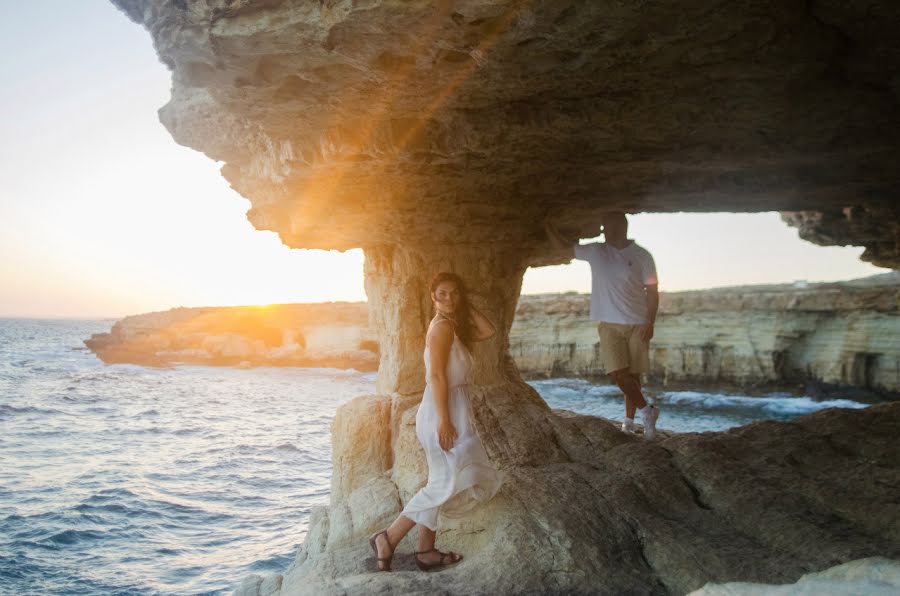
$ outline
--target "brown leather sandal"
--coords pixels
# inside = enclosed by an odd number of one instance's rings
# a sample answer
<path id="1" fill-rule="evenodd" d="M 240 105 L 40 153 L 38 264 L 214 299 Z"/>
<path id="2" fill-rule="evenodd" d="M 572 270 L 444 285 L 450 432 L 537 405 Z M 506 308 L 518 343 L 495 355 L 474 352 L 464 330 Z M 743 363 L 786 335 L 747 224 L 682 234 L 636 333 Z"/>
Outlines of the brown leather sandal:
<path id="1" fill-rule="evenodd" d="M 424 551 L 416 551 L 415 554 L 416 555 L 415 560 L 420 570 L 427 571 L 436 568 L 449 566 L 460 562 L 464 557 L 460 554 L 452 551 L 446 552 L 442 552 L 435 548 Z M 441 554 L 440 560 L 434 563 L 425 563 L 419 559 L 418 555 L 430 553 L 431 552 L 437 552 Z M 457 555 L 458 558 L 454 560 L 446 561 L 447 556 Z"/>
<path id="2" fill-rule="evenodd" d="M 369 542 L 374 552 L 377 563 L 377 571 L 391 571 L 391 563 L 394 552 L 394 547 L 391 545 L 387 530 L 383 530 L 378 532 L 370 537 Z M 378 557 L 378 550 L 376 541 L 378 536 L 383 534 L 389 546 L 392 546 L 391 553 L 388 557 Z M 382 567 L 382 563 L 385 565 Z"/>

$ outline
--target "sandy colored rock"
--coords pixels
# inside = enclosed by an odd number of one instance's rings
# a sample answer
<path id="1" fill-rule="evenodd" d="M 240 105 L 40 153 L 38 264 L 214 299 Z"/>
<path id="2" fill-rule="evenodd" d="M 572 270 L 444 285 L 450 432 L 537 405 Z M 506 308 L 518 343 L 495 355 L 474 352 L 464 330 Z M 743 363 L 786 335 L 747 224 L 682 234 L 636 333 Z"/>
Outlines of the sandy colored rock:
<path id="1" fill-rule="evenodd" d="M 370 324 L 381 348 L 376 396 L 345 404 L 336 415 L 333 488 L 324 552 L 305 548 L 282 578 L 279 594 L 685 593 L 711 582 L 793 583 L 803 574 L 866 556 L 897 556 L 899 403 L 857 411 L 827 410 L 791 423 L 761 423 L 723 433 L 677 435 L 649 445 L 632 436 L 624 443 L 607 421 L 559 419 L 521 378 L 510 352 L 510 331 L 525 269 L 564 261 L 551 250 L 541 225 L 549 218 L 571 238 L 596 236 L 601 211 L 773 211 L 839 213 L 852 225 L 839 225 L 834 242 L 866 245 L 873 262 L 896 266 L 900 138 L 897 77 L 900 72 L 900 8 L 893 2 L 782 1 L 536 2 L 480 0 L 433 3 L 229 0 L 115 0 L 115 4 L 149 30 L 160 58 L 173 72 L 172 98 L 159 117 L 177 141 L 224 163 L 221 174 L 253 205 L 246 216 L 258 229 L 273 230 L 291 248 L 364 249 Z M 496 336 L 477 347 L 473 398 L 477 429 L 492 460 L 508 474 L 498 497 L 466 519 L 447 526 L 438 543 L 467 553 L 462 564 L 437 574 L 409 573 L 368 573 L 366 537 L 354 521 L 357 491 L 373 490 L 390 504 L 393 461 L 410 461 L 411 442 L 398 437 L 409 400 L 422 395 L 424 330 L 431 315 L 427 282 L 439 270 L 457 271 L 477 292 L 471 299 L 498 326 Z M 381 502 L 358 515 L 365 525 L 380 515 Z M 278 585 L 277 578 L 248 584 L 259 592 Z M 311 533 L 321 545 L 325 517 Z M 807 232 L 825 240 L 822 225 Z"/>
<path id="2" fill-rule="evenodd" d="M 808 385 L 807 391 L 859 389 L 890 396 L 900 394 L 900 286 L 891 275 L 863 282 L 738 287 L 662 294 L 654 338 L 650 346 L 650 381 L 660 386 L 693 388 L 729 386 L 740 389 L 782 389 Z M 606 372 L 599 357 L 599 340 L 596 325 L 589 320 L 589 297 L 582 294 L 522 296 L 510 334 L 511 354 L 522 371 L 530 376 L 602 376 Z"/>
<path id="3" fill-rule="evenodd" d="M 292 567 L 284 576 L 280 594 L 349 593 L 411 593 L 482 594 L 623 593 L 684 594 L 712 582 L 793 583 L 806 573 L 823 570 L 842 562 L 874 556 L 900 557 L 900 510 L 894 498 L 900 482 L 900 452 L 892 438 L 900 421 L 900 404 L 892 403 L 861 410 L 828 410 L 809 415 L 791 423 L 763 422 L 722 433 L 675 434 L 653 444 L 621 433 L 603 419 L 562 413 L 550 415 L 566 454 L 564 459 L 526 466 L 508 466 L 509 477 L 496 498 L 462 521 L 450 520 L 439 535 L 439 547 L 461 549 L 468 557 L 458 566 L 435 575 L 416 572 L 408 553 L 414 547 L 410 537 L 401 545 L 393 574 L 372 573 L 371 553 L 364 535 Z"/>
<path id="4" fill-rule="evenodd" d="M 371 478 L 351 493 L 345 500 L 336 502 L 333 500 L 328 516 L 326 551 L 332 551 L 357 539 L 361 536 L 367 536 L 391 522 L 400 511 L 400 501 L 396 485 L 387 478 Z"/>
<path id="5" fill-rule="evenodd" d="M 421 448 L 416 435 L 415 424 L 415 419 L 418 408 L 416 402 L 416 407 L 411 407 L 402 412 L 399 419 L 393 444 L 393 452 L 396 457 L 391 472 L 391 480 L 397 487 L 402 500 L 405 504 L 427 481 L 427 465 L 424 452 Z"/>
<path id="6" fill-rule="evenodd" d="M 332 438 L 332 457 L 334 469 L 331 485 L 332 504 L 340 501 L 371 480 L 380 478 L 393 466 L 393 455 L 391 445 L 391 398 L 387 396 L 359 396 L 339 408 L 331 424 Z"/>

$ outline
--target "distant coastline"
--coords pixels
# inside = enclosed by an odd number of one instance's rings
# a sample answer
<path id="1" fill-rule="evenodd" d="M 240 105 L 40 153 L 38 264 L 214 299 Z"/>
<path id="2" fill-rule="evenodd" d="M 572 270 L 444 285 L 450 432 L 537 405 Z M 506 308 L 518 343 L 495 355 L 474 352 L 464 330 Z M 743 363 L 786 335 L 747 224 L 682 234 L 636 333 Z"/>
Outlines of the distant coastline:
<path id="1" fill-rule="evenodd" d="M 667 387 L 731 387 L 745 391 L 778 389 L 811 393 L 852 390 L 859 395 L 896 396 L 900 390 L 900 276 L 896 272 L 843 282 L 739 286 L 661 294 L 660 312 L 651 349 L 650 382 Z M 105 362 L 165 367 L 183 363 L 219 366 L 283 366 L 351 368 L 363 371 L 377 371 L 379 358 L 377 338 L 369 331 L 367 304 L 362 301 L 254 306 L 178 308 L 124 317 L 114 323 L 109 333 L 95 334 L 83 343 Z M 525 378 L 576 377 L 605 379 L 597 354 L 598 336 L 588 317 L 589 297 L 583 293 L 521 295 L 510 335 L 510 351 Z"/>

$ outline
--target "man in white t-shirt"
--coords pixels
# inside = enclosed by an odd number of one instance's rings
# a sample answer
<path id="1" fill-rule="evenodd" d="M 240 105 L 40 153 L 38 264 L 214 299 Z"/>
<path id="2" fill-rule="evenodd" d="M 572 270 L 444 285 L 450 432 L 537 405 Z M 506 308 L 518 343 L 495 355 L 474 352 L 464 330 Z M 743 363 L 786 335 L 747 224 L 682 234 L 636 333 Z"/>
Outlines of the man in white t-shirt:
<path id="1" fill-rule="evenodd" d="M 649 342 L 653 335 L 658 305 L 658 281 L 654 259 L 648 251 L 627 237 L 627 218 L 621 210 L 604 213 L 601 231 L 607 240 L 602 243 L 581 244 L 567 240 L 547 221 L 545 226 L 549 238 L 557 249 L 576 258 L 590 263 L 592 275 L 590 319 L 598 322 L 601 358 L 604 368 L 625 395 L 625 419 L 622 426 L 622 431 L 634 433 L 634 412 L 641 411 L 645 439 L 654 439 L 659 409 L 654 405 L 648 405 L 642 393 L 640 375 L 649 371 Z"/>

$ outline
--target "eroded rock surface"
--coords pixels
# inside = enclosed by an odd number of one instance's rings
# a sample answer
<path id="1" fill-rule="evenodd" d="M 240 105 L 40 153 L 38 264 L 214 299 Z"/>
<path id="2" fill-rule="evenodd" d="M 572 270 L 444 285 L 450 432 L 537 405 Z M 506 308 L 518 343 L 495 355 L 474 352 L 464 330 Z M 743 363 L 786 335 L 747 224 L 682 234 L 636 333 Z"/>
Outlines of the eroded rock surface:
<path id="1" fill-rule="evenodd" d="M 900 5 L 893 1 L 671 0 L 655 2 L 467 0 L 433 2 L 241 0 L 114 0 L 130 17 L 149 29 L 160 57 L 173 73 L 172 98 L 159 115 L 176 140 L 224 163 L 222 173 L 253 205 L 247 216 L 257 228 L 276 231 L 289 247 L 342 249 L 389 244 L 499 243 L 524 249 L 543 243 L 540 221 L 549 215 L 571 235 L 596 236 L 596 213 L 613 205 L 635 211 L 810 211 L 838 215 L 848 209 L 858 216 L 836 236 L 801 228 L 805 238 L 866 245 L 873 262 L 900 265 L 897 238 L 900 138 Z"/>
<path id="2" fill-rule="evenodd" d="M 254 0 L 113 0 L 150 31 L 161 59 L 173 70 L 172 98 L 159 115 L 176 140 L 223 162 L 222 174 L 252 205 L 247 217 L 257 228 L 276 231 L 288 247 L 365 250 L 370 319 L 381 346 L 377 396 L 348 403 L 335 420 L 338 487 L 328 511 L 320 511 L 294 567 L 281 576 L 248 580 L 249 593 L 681 593 L 714 581 L 793 582 L 804 572 L 871 555 L 898 556 L 898 403 L 857 411 L 826 411 L 789 424 L 763 423 L 726 433 L 675 436 L 653 445 L 627 438 L 605 421 L 554 414 L 520 377 L 509 352 L 509 333 L 525 268 L 562 261 L 548 246 L 541 223 L 549 217 L 570 237 L 595 237 L 600 213 L 611 206 L 633 211 L 833 211 L 856 208 L 896 223 L 900 135 L 898 97 L 900 5 L 893 2 L 671 0 L 660 2 L 466 0 L 437 2 Z M 367 534 L 392 516 L 421 476 L 407 413 L 421 397 L 428 280 L 440 269 L 456 271 L 479 292 L 473 300 L 497 324 L 498 334 L 476 350 L 475 419 L 486 449 L 509 479 L 495 500 L 441 534 L 441 544 L 469 554 L 462 565 L 440 573 L 366 574 Z M 878 235 L 877 262 L 896 265 L 889 238 Z M 839 240 L 869 245 L 867 227 L 861 240 L 851 226 Z M 346 478 L 341 457 L 352 459 Z M 380 426 L 364 433 L 365 419 Z"/>
<path id="3" fill-rule="evenodd" d="M 900 281 L 894 273 L 853 282 L 791 285 L 750 286 L 661 294 L 659 315 L 650 349 L 650 380 L 655 384 L 671 387 L 734 386 L 742 389 L 791 388 L 808 385 L 808 391 L 852 388 L 896 395 L 900 390 Z M 589 296 L 572 294 L 521 297 L 510 336 L 511 352 L 519 368 L 533 376 L 587 376 L 606 375 L 599 357 L 597 326 L 589 321 Z"/>
<path id="4" fill-rule="evenodd" d="M 416 571 L 409 553 L 414 549 L 412 534 L 400 544 L 393 574 L 376 573 L 366 536 L 390 521 L 402 507 L 376 457 L 366 483 L 349 496 L 314 514 L 308 536 L 294 564 L 284 574 L 266 579 L 281 586 L 278 594 L 428 594 L 683 594 L 712 582 L 793 583 L 804 574 L 868 556 L 900 557 L 900 509 L 895 498 L 900 485 L 900 451 L 894 437 L 900 421 L 900 402 L 861 410 L 827 410 L 786 423 L 763 422 L 722 433 L 682 434 L 652 444 L 623 434 L 606 420 L 559 411 L 545 412 L 541 419 L 552 427 L 541 450 L 526 457 L 500 452 L 492 438 L 528 433 L 528 426 L 482 417 L 480 431 L 494 460 L 505 462 L 509 474 L 498 496 L 463 520 L 448 520 L 439 536 L 439 547 L 461 550 L 467 557 L 459 566 L 431 575 Z M 382 433 L 372 408 L 383 409 L 381 403 L 361 401 L 344 406 L 341 416 L 370 421 L 372 434 Z M 238 594 L 255 594 L 261 578 L 248 580 Z M 503 391 L 484 396 L 503 401 Z M 415 430 L 402 428 L 398 442 Z M 380 441 L 387 459 L 390 448 Z"/>

